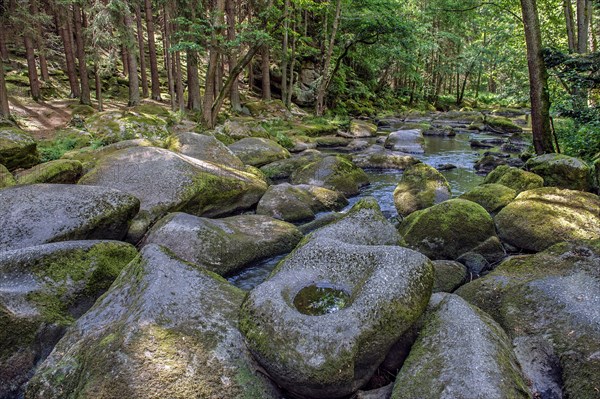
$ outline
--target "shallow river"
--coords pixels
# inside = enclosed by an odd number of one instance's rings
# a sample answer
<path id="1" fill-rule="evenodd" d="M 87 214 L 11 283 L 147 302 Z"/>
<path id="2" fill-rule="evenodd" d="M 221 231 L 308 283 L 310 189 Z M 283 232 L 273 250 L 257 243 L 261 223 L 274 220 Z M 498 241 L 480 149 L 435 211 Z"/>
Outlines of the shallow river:
<path id="1" fill-rule="evenodd" d="M 413 155 L 423 162 L 435 167 L 447 164 L 454 164 L 457 168 L 441 172 L 446 178 L 451 186 L 453 197 L 458 196 L 470 190 L 483 182 L 483 176 L 476 174 L 474 167 L 475 162 L 480 158 L 482 153 L 490 149 L 472 149 L 468 140 L 475 137 L 479 140 L 487 138 L 497 138 L 497 136 L 458 130 L 455 137 L 425 137 L 424 154 Z M 385 216 L 389 218 L 397 216 L 397 212 L 394 205 L 393 192 L 401 178 L 402 172 L 395 170 L 386 171 L 376 170 L 367 170 L 371 184 L 363 189 L 359 195 L 349 199 L 349 205 L 342 211 L 346 211 L 362 198 L 369 196 L 376 198 Z M 236 286 L 244 290 L 250 290 L 265 280 L 277 264 L 286 255 L 283 255 L 251 265 L 228 279 Z M 390 132 L 400 129 L 400 125 L 385 129 Z M 321 218 L 324 213 L 316 216 Z"/>

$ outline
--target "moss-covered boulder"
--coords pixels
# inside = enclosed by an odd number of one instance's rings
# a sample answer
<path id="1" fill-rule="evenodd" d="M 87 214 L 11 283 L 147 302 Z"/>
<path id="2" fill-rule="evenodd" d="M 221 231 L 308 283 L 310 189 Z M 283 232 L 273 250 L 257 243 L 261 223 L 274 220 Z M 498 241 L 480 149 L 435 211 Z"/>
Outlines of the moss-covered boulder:
<path id="1" fill-rule="evenodd" d="M 348 131 L 340 132 L 338 134 L 343 137 L 352 138 L 361 138 L 370 137 L 374 136 L 377 131 L 377 125 L 367 121 L 355 119 L 350 122 Z"/>
<path id="2" fill-rule="evenodd" d="M 592 169 L 584 162 L 576 158 L 560 154 L 545 154 L 540 156 L 532 158 L 527 161 L 526 166 L 530 171 L 539 175 L 544 178 L 544 185 L 548 187 L 555 187 L 574 190 L 589 191 L 592 189 Z"/>
<path id="3" fill-rule="evenodd" d="M 464 199 L 452 199 L 423 210 L 414 212 L 404 219 L 400 226 L 399 231 L 408 247 L 420 251 L 431 259 L 438 260 L 455 260 L 465 253 L 476 251 L 481 252 L 484 257 L 496 260 L 494 254 L 503 251 L 498 241 L 496 251 L 483 251 L 480 247 L 491 238 L 496 238 L 494 223 L 488 212 L 478 204 Z"/>
<path id="4" fill-rule="evenodd" d="M 290 153 L 283 147 L 274 141 L 263 138 L 245 138 L 234 143 L 228 146 L 230 150 L 246 164 L 251 166 L 260 167 L 273 162 L 290 157 Z"/>
<path id="5" fill-rule="evenodd" d="M 139 200 L 125 193 L 112 189 L 100 187 L 54 184 L 34 184 L 36 185 L 13 186 L 0 191 L 0 252 L 4 251 L 60 241 L 92 239 L 122 239 L 126 234 L 130 220 L 137 214 L 140 205 Z"/>
<path id="6" fill-rule="evenodd" d="M 135 248 L 130 245 L 114 241 L 73 241 L 69 242 L 48 244 L 10 251 L 0 252 L 0 361 L 0 398 L 18 397 L 23 383 L 27 381 L 33 368 L 39 360 L 45 358 L 67 328 L 92 305 L 96 299 L 109 287 L 120 272 L 137 254 Z"/>
<path id="7" fill-rule="evenodd" d="M 244 169 L 244 163 L 227 147 L 213 136 L 197 134 L 190 132 L 177 134 L 179 145 L 179 152 L 192 158 L 223 165 L 237 169 Z"/>
<path id="8" fill-rule="evenodd" d="M 424 147 L 423 149 L 424 139 L 423 134 L 421 129 L 411 129 L 407 130 L 401 130 L 391 133 L 387 138 L 385 142 L 385 147 L 394 151 L 402 152 L 412 154 L 420 154 L 424 153 Z"/>
<path id="9" fill-rule="evenodd" d="M 491 116 L 487 115 L 485 121 L 486 129 L 492 131 L 496 133 L 508 134 L 515 133 L 520 133 L 524 130 L 522 128 L 506 117 L 498 116 Z"/>
<path id="10" fill-rule="evenodd" d="M 250 292 L 242 308 L 240 326 L 248 346 L 256 358 L 276 382 L 296 395 L 309 398 L 339 398 L 352 394 L 369 380 L 391 347 L 418 318 L 428 304 L 434 277 L 430 261 L 419 253 L 390 244 L 397 240 L 392 227 L 384 218 L 374 200 L 366 200 L 358 203 L 344 219 L 315 232 L 277 267 L 270 278 Z"/>
<path id="11" fill-rule="evenodd" d="M 490 172 L 485 178 L 484 183 L 489 184 L 500 184 L 515 190 L 517 194 L 529 190 L 544 187 L 544 179 L 540 176 L 534 173 L 506 165 L 500 165 Z"/>
<path id="12" fill-rule="evenodd" d="M 282 180 L 289 179 L 295 171 L 309 164 L 322 159 L 326 156 L 320 152 L 314 149 L 312 150 L 306 150 L 289 158 L 273 162 L 263 166 L 259 169 L 269 178 L 275 180 Z"/>
<path id="13" fill-rule="evenodd" d="M 144 139 L 134 139 L 132 140 L 126 140 L 104 146 L 97 148 L 94 146 L 85 147 L 66 152 L 60 159 L 76 160 L 82 163 L 84 175 L 94 168 L 97 162 L 103 158 L 117 151 L 133 147 L 149 147 L 154 145 L 151 141 Z"/>
<path id="14" fill-rule="evenodd" d="M 600 313 L 600 240 L 592 240 L 557 244 L 535 255 L 513 257 L 505 261 L 491 273 L 460 288 L 457 293 L 492 316 L 516 342 L 522 338 L 534 338 L 529 340 L 530 350 L 538 354 L 536 363 L 550 354 L 558 364 L 554 367 L 542 369 L 533 374 L 522 364 L 534 390 L 534 397 L 542 397 L 548 386 L 563 386 L 563 397 L 583 399 L 597 399 L 600 391 L 600 381 L 597 377 L 600 373 L 600 330 L 598 326 Z M 540 341 L 553 350 L 546 351 Z"/>
<path id="15" fill-rule="evenodd" d="M 583 239 L 593 239 L 600 238 L 600 198 L 596 195 L 573 190 L 562 190 L 551 187 L 547 187 L 523 192 L 511 203 L 496 215 L 495 220 L 499 236 L 504 241 L 516 247 L 530 251 L 541 251 L 559 242 Z"/>
<path id="16" fill-rule="evenodd" d="M 309 185 L 291 185 L 287 183 L 276 185 L 271 185 L 258 204 L 256 212 L 259 214 L 270 216 L 274 218 L 290 222 L 297 222 L 311 220 L 315 218 L 315 214 L 324 211 L 340 210 L 349 203 L 342 193 L 322 187 Z"/>
<path id="17" fill-rule="evenodd" d="M 148 399 L 169 398 L 180 399 L 198 397 L 209 399 L 232 398 L 275 398 L 279 397 L 263 374 L 258 372 L 247 351 L 237 327 L 239 309 L 245 294 L 216 275 L 173 257 L 167 250 L 153 244 L 143 249 L 140 257 L 129 264 L 104 296 L 67 333 L 37 371 L 27 387 L 26 398 L 55 399 L 68 397 L 89 398 L 115 398 Z"/>
<path id="18" fill-rule="evenodd" d="M 343 148 L 347 147 L 350 143 L 351 139 L 343 137 L 337 136 L 323 136 L 312 139 L 317 146 L 317 148 Z"/>
<path id="19" fill-rule="evenodd" d="M 153 141 L 162 141 L 168 138 L 170 134 L 168 127 L 167 119 L 163 116 L 150 113 L 145 113 L 146 109 L 142 108 L 141 110 L 132 109 L 127 111 L 107 111 L 96 114 L 86 119 L 85 123 L 87 132 L 90 132 L 95 139 L 107 144 L 124 140 L 139 139 L 147 139 Z"/>
<path id="20" fill-rule="evenodd" d="M 517 194 L 515 190 L 500 184 L 483 184 L 466 193 L 461 195 L 459 198 L 468 200 L 479 204 L 490 213 L 495 213 L 499 211 L 504 207 L 514 200 Z"/>
<path id="21" fill-rule="evenodd" d="M 218 219 L 201 218 L 183 213 L 174 213 L 168 215 L 159 221 L 150 231 L 145 239 L 143 244 L 158 244 L 167 248 L 182 259 L 196 264 L 220 275 L 226 275 L 236 271 L 252 263 L 290 252 L 304 236 L 294 225 L 262 215 L 244 215 Z"/>
<path id="22" fill-rule="evenodd" d="M 456 295 L 448 294 L 436 294 L 444 296 L 440 303 L 428 311 L 424 317 L 424 326 L 411 350 L 409 355 L 396 379 L 392 399 L 405 399 L 426 398 L 430 399 L 453 398 L 469 398 L 526 399 L 530 398 L 525 379 L 521 372 L 509 338 L 499 325 L 488 315 Z"/>
<path id="23" fill-rule="evenodd" d="M 140 211 L 134 220 L 128 234 L 128 241 L 135 242 L 139 241 L 150 225 L 168 212 L 180 211 L 199 216 L 211 217 L 225 215 L 253 207 L 259 200 L 267 189 L 266 183 L 254 174 L 192 158 L 163 149 L 152 147 L 132 147 L 114 153 L 102 159 L 93 170 L 80 180 L 80 184 L 115 188 L 139 198 L 141 202 Z"/>
<path id="24" fill-rule="evenodd" d="M 360 188 L 369 184 L 368 177 L 365 172 L 343 156 L 329 156 L 307 165 L 295 171 L 291 177 L 292 184 L 307 184 L 321 186 L 332 190 L 341 192 L 346 196 L 351 196 L 359 193 Z"/>
<path id="25" fill-rule="evenodd" d="M 37 165 L 30 169 L 17 173 L 16 177 L 18 184 L 32 184 L 43 183 L 66 184 L 75 184 L 81 175 L 82 173 L 82 163 L 75 160 L 60 159 L 58 160 L 52 161 Z"/>
<path id="26" fill-rule="evenodd" d="M 223 132 L 234 140 L 238 140 L 250 137 L 269 138 L 269 132 L 263 127 L 253 118 L 234 118 L 226 121 L 223 126 Z"/>
<path id="27" fill-rule="evenodd" d="M 364 169 L 372 169 L 383 170 L 387 169 L 400 170 L 404 170 L 412 166 L 421 162 L 413 156 L 399 154 L 389 150 L 384 149 L 382 146 L 377 145 L 373 145 L 364 152 L 353 156 L 352 159 L 357 166 Z"/>
<path id="28" fill-rule="evenodd" d="M 9 170 L 14 170 L 18 168 L 29 168 L 40 162 L 36 141 L 27 133 L 18 128 L 14 127 L 5 126 L 0 128 L 0 164 L 4 165 Z"/>
<path id="29" fill-rule="evenodd" d="M 4 165 L 0 164 L 0 189 L 12 186 L 16 184 L 16 181 L 13 176 Z"/>
<path id="30" fill-rule="evenodd" d="M 426 164 L 419 163 L 410 167 L 405 170 L 400 181 L 393 194 L 395 207 L 401 216 L 406 216 L 415 211 L 426 208 L 447 200 L 451 197 L 451 192 L 450 185 L 442 174 L 434 168 Z"/>
<path id="31" fill-rule="evenodd" d="M 434 279 L 433 292 L 445 292 L 452 293 L 464 283 L 466 282 L 469 276 L 467 268 L 459 262 L 447 260 L 437 260 L 432 262 L 434 270 Z"/>
<path id="32" fill-rule="evenodd" d="M 270 118 L 291 119 L 293 116 L 292 112 L 289 110 L 287 108 L 281 100 L 272 100 L 268 101 L 253 101 L 242 104 L 250 111 L 250 114 L 254 117 L 266 117 Z"/>

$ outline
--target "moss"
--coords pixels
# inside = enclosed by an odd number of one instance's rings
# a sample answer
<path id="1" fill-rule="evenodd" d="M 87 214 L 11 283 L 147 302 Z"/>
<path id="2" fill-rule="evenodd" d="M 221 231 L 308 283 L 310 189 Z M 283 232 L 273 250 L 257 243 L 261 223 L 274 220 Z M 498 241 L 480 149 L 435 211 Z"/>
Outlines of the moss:
<path id="1" fill-rule="evenodd" d="M 0 189 L 12 186 L 16 184 L 16 182 L 13 176 L 8 170 L 5 166 L 0 164 Z"/>
<path id="2" fill-rule="evenodd" d="M 72 104 L 68 106 L 71 110 L 72 115 L 78 115 L 86 117 L 92 115 L 96 112 L 94 108 L 88 105 L 76 104 Z"/>
<path id="3" fill-rule="evenodd" d="M 497 183 L 513 189 L 514 189 L 518 195 L 520 192 L 542 187 L 544 184 L 544 179 L 539 175 L 506 165 L 500 165 L 487 175 L 484 181 L 487 184 Z"/>
<path id="4" fill-rule="evenodd" d="M 82 172 L 82 166 L 81 162 L 73 160 L 63 160 L 65 159 L 52 161 L 38 165 L 22 173 L 18 174 L 17 178 L 18 184 L 54 183 L 70 184 L 75 183 Z"/>
<path id="5" fill-rule="evenodd" d="M 462 195 L 458 198 L 469 200 L 478 204 L 491 213 L 497 212 L 515 199 L 516 195 L 516 191 L 501 184 L 485 184 L 474 188 L 474 189 Z"/>
<path id="6" fill-rule="evenodd" d="M 593 185 L 593 181 L 592 170 L 586 163 L 579 159 L 560 154 L 547 154 L 527 160 L 526 167 L 532 172 L 542 176 L 544 180 L 544 186 L 551 187 L 557 187 L 567 189 L 586 191 L 590 191 Z"/>
<path id="7" fill-rule="evenodd" d="M 5 127 L 0 129 L 0 164 L 2 164 L 9 170 L 14 170 L 18 168 L 27 168 L 39 163 L 39 155 L 37 151 L 37 144 L 31 136 L 25 132 L 15 127 Z"/>
<path id="8" fill-rule="evenodd" d="M 170 113 L 167 107 L 152 103 L 145 103 L 132 108 L 133 112 L 144 114 L 157 116 L 165 118 L 169 117 Z"/>
<path id="9" fill-rule="evenodd" d="M 486 124 L 490 129 L 510 133 L 518 133 L 522 132 L 522 128 L 518 126 L 509 119 L 505 117 L 500 117 L 488 116 L 484 119 Z"/>

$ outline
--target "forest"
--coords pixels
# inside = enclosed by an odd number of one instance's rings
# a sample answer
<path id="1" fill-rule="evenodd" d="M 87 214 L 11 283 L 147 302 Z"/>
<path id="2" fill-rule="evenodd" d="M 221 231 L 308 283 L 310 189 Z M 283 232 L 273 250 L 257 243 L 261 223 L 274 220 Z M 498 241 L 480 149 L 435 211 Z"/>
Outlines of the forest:
<path id="1" fill-rule="evenodd" d="M 0 399 L 160 399 L 600 399 L 600 0 L 0 0 Z"/>

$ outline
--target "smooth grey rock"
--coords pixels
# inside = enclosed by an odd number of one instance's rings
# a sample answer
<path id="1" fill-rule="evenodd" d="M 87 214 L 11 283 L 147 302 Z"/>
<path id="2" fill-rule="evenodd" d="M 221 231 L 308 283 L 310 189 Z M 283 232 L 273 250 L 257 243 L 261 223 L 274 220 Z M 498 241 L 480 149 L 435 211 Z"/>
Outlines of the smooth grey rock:
<path id="1" fill-rule="evenodd" d="M 429 260 L 419 253 L 393 245 L 397 238 L 392 234 L 384 234 L 382 230 L 392 231 L 394 226 L 383 228 L 386 221 L 373 199 L 358 203 L 343 220 L 315 231 L 308 239 L 279 265 L 269 279 L 250 292 L 242 308 L 240 327 L 253 354 L 276 382 L 294 394 L 310 398 L 339 398 L 353 393 L 369 380 L 392 346 L 405 331 L 409 329 L 426 307 L 430 297 L 433 280 L 432 266 Z M 319 282 L 331 284 L 346 291 L 352 298 L 348 306 L 336 312 L 318 316 L 311 316 L 301 313 L 293 304 L 297 293 L 303 288 Z"/>
<path id="2" fill-rule="evenodd" d="M 530 251 L 541 251 L 556 243 L 581 239 L 593 239 L 600 238 L 600 197 L 594 194 L 571 190 L 562 190 L 551 187 L 547 187 L 523 192 L 517 196 L 515 200 L 502 209 L 495 217 L 495 221 L 499 237 L 504 241 L 516 247 Z"/>
<path id="3" fill-rule="evenodd" d="M 411 154 L 421 154 L 425 152 L 423 147 L 424 141 L 422 130 L 418 129 L 411 129 L 409 130 L 401 130 L 391 133 L 387 138 L 385 142 L 385 148 L 392 149 L 392 150 Z"/>
<path id="4" fill-rule="evenodd" d="M 418 163 L 406 169 L 402 176 L 400 181 L 393 194 L 395 206 L 400 216 L 407 216 L 414 211 L 421 210 L 450 199 L 451 195 L 450 185 L 442 174 L 434 168 L 426 164 Z"/>
<path id="5" fill-rule="evenodd" d="M 538 254 L 512 257 L 506 260 L 489 274 L 461 287 L 456 293 L 488 313 L 499 323 L 513 340 L 522 337 L 534 339 L 521 342 L 521 349 L 536 350 L 538 338 L 551 344 L 553 352 L 560 361 L 563 395 L 570 398 L 595 399 L 600 391 L 600 381 L 596 376 L 600 375 L 600 267 L 600 239 L 594 240 L 566 242 L 557 244 Z M 526 361 L 525 371 L 534 377 L 532 387 L 547 386 L 549 381 L 556 381 L 554 368 L 539 367 L 532 375 Z"/>
<path id="6" fill-rule="evenodd" d="M 455 295 L 445 293 L 442 301 L 432 310 L 425 315 L 425 325 L 396 379 L 392 399 L 439 398 L 467 399 L 492 398 L 503 399 L 530 398 L 525 381 L 521 373 L 509 339 L 500 326 L 486 314 Z"/>
<path id="7" fill-rule="evenodd" d="M 15 186 L 0 190 L 0 252 L 53 242 L 84 239 L 122 239 L 127 232 L 128 224 L 138 211 L 140 205 L 139 200 L 130 195 L 110 188 L 100 187 L 53 184 L 34 184 L 36 185 Z"/>
<path id="8" fill-rule="evenodd" d="M 390 399 L 393 389 L 394 384 L 392 383 L 380 388 L 372 390 L 366 391 L 358 391 L 355 399 Z"/>
<path id="9" fill-rule="evenodd" d="M 0 253 L 0 398 L 19 397 L 22 393 L 22 385 L 30 378 L 32 369 L 39 361 L 47 356 L 66 329 L 78 317 L 91 307 L 96 299 L 109 287 L 120 272 L 138 253 L 132 245 L 114 241 L 75 241 L 47 244 L 9 251 Z"/>
<path id="10" fill-rule="evenodd" d="M 168 212 L 180 211 L 199 216 L 213 217 L 226 215 L 253 207 L 259 200 L 267 189 L 267 184 L 254 174 L 205 161 L 201 161 L 163 149 L 152 147 L 134 147 L 118 151 L 102 159 L 93 170 L 80 180 L 79 184 L 115 188 L 135 196 L 141 200 L 140 212 L 134 220 L 126 238 L 131 242 L 138 242 L 145 233 L 150 225 Z"/>
<path id="11" fill-rule="evenodd" d="M 388 150 L 381 146 L 377 145 L 373 145 L 367 149 L 364 153 L 357 154 L 352 157 L 353 162 L 359 167 L 366 169 L 388 169 L 403 170 L 421 162 L 412 156 L 404 154 L 399 154 L 395 152 Z"/>
<path id="12" fill-rule="evenodd" d="M 289 252 L 296 246 L 303 236 L 294 225 L 262 215 L 247 215 L 235 216 L 222 219 L 212 219 L 202 218 L 182 213 L 174 213 L 168 215 L 159 221 L 149 232 L 144 241 L 145 244 L 158 244 L 167 248 L 183 260 L 194 263 L 220 275 L 225 275 L 240 269 L 249 264 L 255 262 Z"/>
<path id="13" fill-rule="evenodd" d="M 329 210 L 332 211 L 341 209 L 349 203 L 342 193 L 322 187 L 307 185 L 291 185 L 287 183 L 270 186 L 266 193 L 261 199 L 257 206 L 256 214 L 266 215 L 278 219 L 290 222 L 296 222 L 314 219 L 316 213 Z"/>
<path id="14" fill-rule="evenodd" d="M 518 337 L 513 340 L 514 350 L 524 375 L 530 384 L 530 390 L 534 398 L 547 399 L 563 399 L 562 386 L 563 383 L 560 371 L 560 363 L 558 358 L 555 354 L 551 344 L 545 339 L 541 337 Z"/>
<path id="15" fill-rule="evenodd" d="M 245 138 L 228 146 L 231 151 L 243 162 L 248 165 L 259 167 L 283 159 L 289 158 L 290 154 L 286 149 L 274 141 L 263 138 Z"/>
<path id="16" fill-rule="evenodd" d="M 189 132 L 177 134 L 180 145 L 179 152 L 193 158 L 242 170 L 244 169 L 244 163 L 227 147 L 213 136 L 205 135 Z"/>
<path id="17" fill-rule="evenodd" d="M 245 294 L 216 275 L 179 260 L 157 245 L 150 245 L 143 249 L 140 257 L 126 268 L 108 291 L 68 332 L 40 367 L 28 385 L 26 398 L 49 399 L 71 397 L 88 397 L 144 399 L 201 397 L 211 399 L 245 397 L 272 399 L 280 397 L 265 377 L 256 368 L 244 345 L 242 337 L 237 328 L 237 316 Z"/>

